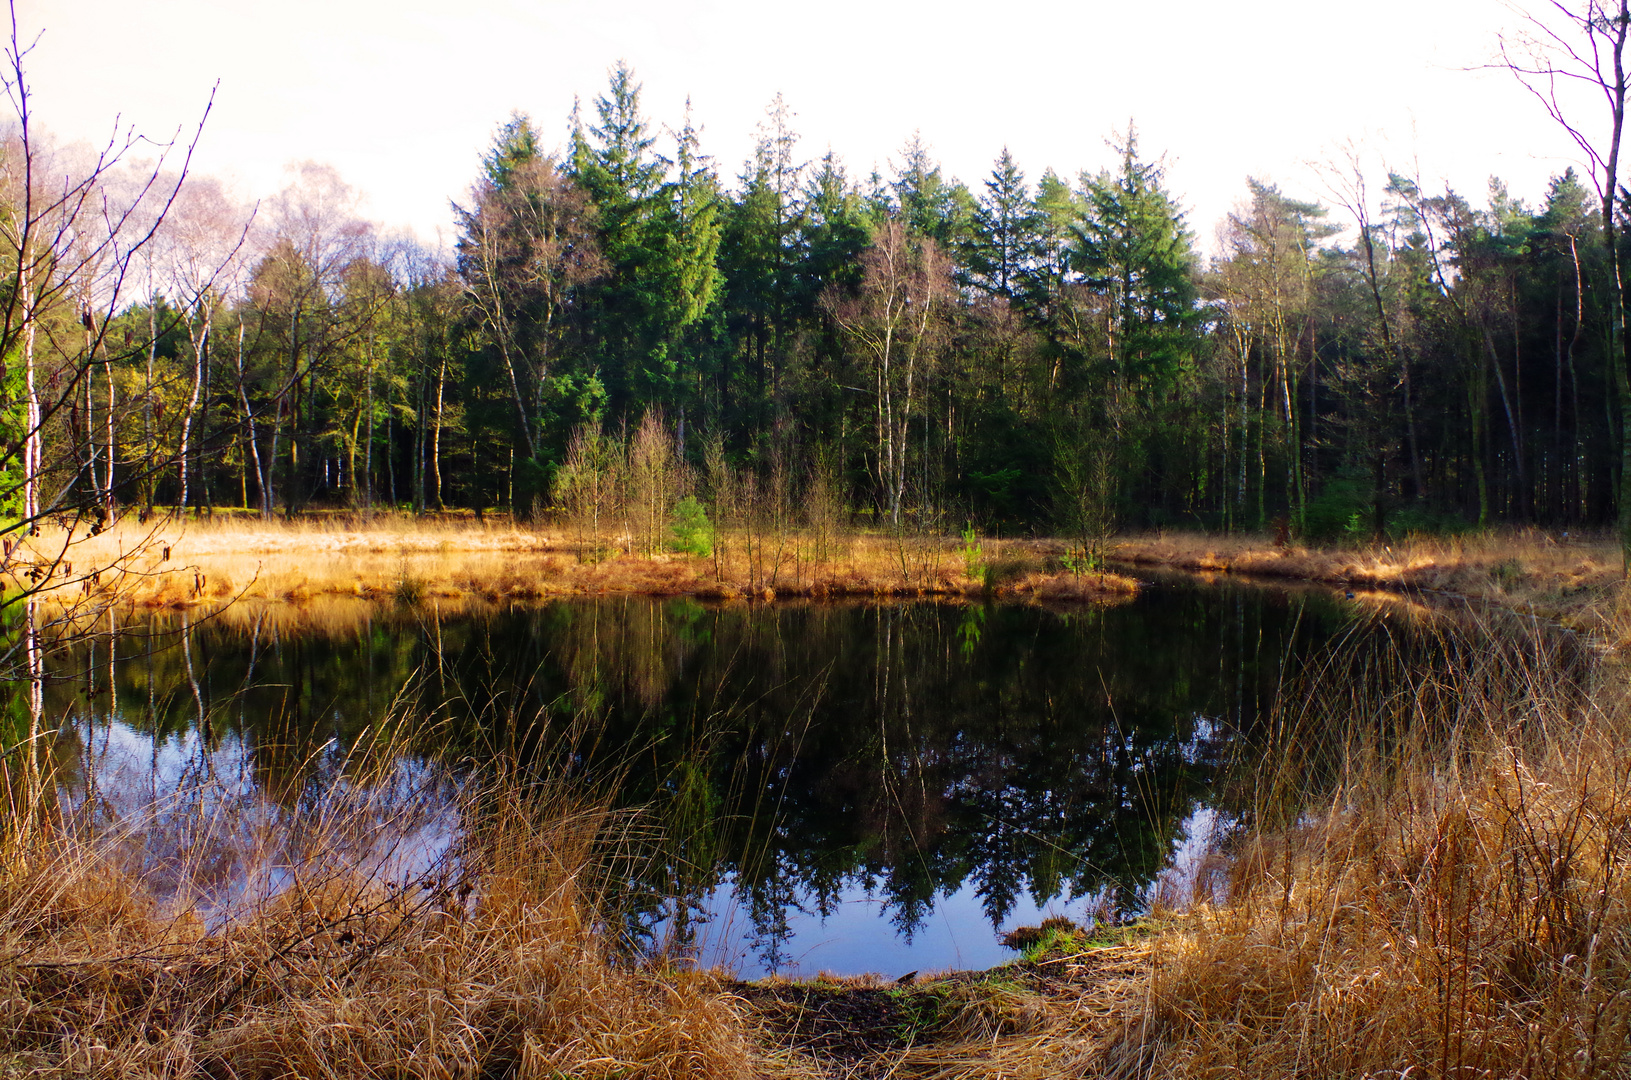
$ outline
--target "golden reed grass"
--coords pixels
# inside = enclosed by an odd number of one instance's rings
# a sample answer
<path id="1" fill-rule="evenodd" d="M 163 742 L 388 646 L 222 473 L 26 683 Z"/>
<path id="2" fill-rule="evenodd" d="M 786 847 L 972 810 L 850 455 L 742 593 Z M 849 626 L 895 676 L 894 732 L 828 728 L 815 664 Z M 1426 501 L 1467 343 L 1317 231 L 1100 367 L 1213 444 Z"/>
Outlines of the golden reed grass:
<path id="1" fill-rule="evenodd" d="M 62 600 L 111 596 L 146 607 L 216 606 L 242 600 L 300 605 L 319 599 L 416 604 L 429 600 L 452 606 L 609 594 L 688 595 L 715 600 L 846 597 L 976 597 L 991 591 L 959 554 L 955 537 L 846 535 L 841 542 L 794 527 L 774 535 L 719 531 L 714 556 L 634 553 L 629 536 L 584 537 L 574 530 L 525 527 L 493 515 L 483 523 L 377 514 L 369 518 L 297 519 L 291 522 L 235 517 L 140 524 L 129 519 L 98 535 L 76 539 L 52 576 Z M 1037 555 L 1028 573 L 995 589 L 999 595 L 1056 603 L 1121 601 L 1137 593 L 1137 581 L 1110 573 L 1068 574 Z M 49 533 L 31 542 L 41 563 L 63 548 L 61 537 Z M 14 562 L 11 573 L 30 563 L 25 557 Z"/>
<path id="2" fill-rule="evenodd" d="M 281 1078 L 286 1077 L 744 1077 L 764 1073 L 733 1002 L 712 976 L 618 961 L 599 926 L 597 862 L 615 818 L 512 779 L 488 782 L 455 796 L 460 838 L 440 857 L 396 864 L 378 858 L 381 839 L 412 857 L 416 834 L 400 805 L 371 795 L 363 777 L 357 775 L 283 826 L 271 879 L 213 916 L 183 894 L 164 896 L 131 869 L 131 847 L 152 846 L 150 828 L 139 823 L 92 839 L 76 839 L 70 829 L 13 831 L 0 876 L 0 1071 L 8 1076 Z M 233 804 L 212 827 L 185 816 L 187 840 L 172 847 L 169 861 L 187 863 L 185 878 L 243 855 L 207 841 L 238 832 L 252 806 Z M 288 850 L 289 831 L 300 834 L 299 851 Z"/>
<path id="3" fill-rule="evenodd" d="M 1622 554 L 1613 536 L 1593 534 L 1553 536 L 1535 529 L 1504 529 L 1450 537 L 1411 537 L 1395 542 L 1348 547 L 1310 548 L 1292 544 L 1281 546 L 1260 535 L 1211 536 L 1199 533 L 1164 533 L 1123 538 L 1112 546 L 1112 558 L 1137 565 L 1157 565 L 1204 573 L 1229 573 L 1322 583 L 1356 589 L 1441 593 L 1535 613 L 1595 634 L 1614 634 L 1616 642 L 1631 640 L 1631 621 L 1622 628 L 1616 614 L 1622 577 Z"/>
<path id="4" fill-rule="evenodd" d="M 1104 1075 L 1199 1077 L 1623 1077 L 1631 1074 L 1631 761 L 1623 668 L 1616 663 L 1584 672 L 1554 640 L 1504 627 L 1422 669 L 1334 666 L 1286 698 L 1245 802 L 1243 830 L 1219 886 L 1155 941 L 1142 1010 L 1130 1017 L 1099 1063 Z"/>

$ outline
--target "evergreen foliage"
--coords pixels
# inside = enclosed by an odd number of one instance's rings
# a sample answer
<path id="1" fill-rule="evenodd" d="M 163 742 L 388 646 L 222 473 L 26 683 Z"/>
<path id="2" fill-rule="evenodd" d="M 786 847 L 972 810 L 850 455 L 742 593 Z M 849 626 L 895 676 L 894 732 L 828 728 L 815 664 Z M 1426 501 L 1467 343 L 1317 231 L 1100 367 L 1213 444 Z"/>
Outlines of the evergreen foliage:
<path id="1" fill-rule="evenodd" d="M 683 475 L 698 475 L 707 446 L 762 489 L 793 490 L 818 464 L 864 523 L 945 530 L 951 521 L 1066 534 L 1089 555 L 1113 528 L 1176 524 L 1355 537 L 1457 523 L 1609 524 L 1620 515 L 1623 385 L 1617 365 L 1611 264 L 1594 198 L 1572 169 L 1557 177 L 1534 207 L 1494 183 L 1484 205 L 1393 175 L 1377 200 L 1341 200 L 1350 220 L 1251 177 L 1206 259 L 1159 160 L 1144 153 L 1133 127 L 1111 139 L 1108 167 L 1070 182 L 1049 168 L 1031 182 L 1005 148 L 974 192 L 947 174 L 915 134 L 889 170 L 854 180 L 835 151 L 803 160 L 793 112 L 779 97 L 768 106 L 750 159 L 723 180 L 689 111 L 676 131 L 647 119 L 634 72 L 619 64 L 556 149 L 525 114 L 502 122 L 457 207 L 454 264 L 379 237 L 350 214 L 345 185 L 315 165 L 265 213 L 265 238 L 245 250 L 242 285 L 195 298 L 158 284 L 154 300 L 94 316 L 141 345 L 105 359 L 114 395 L 113 468 L 146 445 L 161 459 L 188 442 L 189 501 L 290 513 L 311 505 L 504 508 L 523 514 L 555 504 L 574 439 L 590 428 L 614 440 L 659 413 Z M 106 466 L 103 398 L 49 416 L 45 438 Z M 145 504 L 180 498 L 181 468 L 133 479 Z M 7 360 L 1 422 L 16 440 L 17 363 Z M 71 329 L 48 338 L 73 364 Z"/>

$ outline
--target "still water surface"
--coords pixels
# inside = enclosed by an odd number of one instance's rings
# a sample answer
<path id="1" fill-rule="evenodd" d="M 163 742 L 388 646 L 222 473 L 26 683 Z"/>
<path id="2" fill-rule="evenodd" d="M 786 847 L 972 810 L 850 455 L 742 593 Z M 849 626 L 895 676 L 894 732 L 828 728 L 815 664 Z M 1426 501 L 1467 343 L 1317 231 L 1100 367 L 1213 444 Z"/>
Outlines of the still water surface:
<path id="1" fill-rule="evenodd" d="M 439 620 L 422 611 L 391 613 L 338 630 L 293 632 L 266 624 L 160 618 L 55 655 L 45 711 L 62 722 L 63 801 L 105 829 L 159 801 L 172 824 L 204 816 L 296 828 L 318 792 L 346 782 L 346 752 L 376 734 L 385 717 L 438 719 L 431 733 L 403 744 L 390 781 L 422 791 L 429 758 L 477 761 L 496 746 L 516 747 L 537 771 L 563 771 L 643 814 L 648 857 L 633 862 L 626 902 L 630 931 L 743 973 L 882 972 L 989 966 L 1008 957 L 998 933 L 1054 913 L 1080 916 L 1091 907 L 1135 912 L 1158 889 L 1186 889 L 1195 858 L 1221 821 L 1210 800 L 1234 740 L 1253 730 L 1287 677 L 1341 634 L 1345 649 L 1383 648 L 1393 621 L 1325 593 L 1163 580 L 1125 606 L 1054 611 L 1026 605 L 831 604 L 707 607 L 690 600 L 588 599 Z M 384 870 L 405 874 L 434 859 L 457 825 L 430 801 Z M 228 859 L 216 868 L 215 904 L 246 888 L 243 866 Z M 176 864 L 171 852 L 153 851 L 140 871 L 159 878 Z"/>

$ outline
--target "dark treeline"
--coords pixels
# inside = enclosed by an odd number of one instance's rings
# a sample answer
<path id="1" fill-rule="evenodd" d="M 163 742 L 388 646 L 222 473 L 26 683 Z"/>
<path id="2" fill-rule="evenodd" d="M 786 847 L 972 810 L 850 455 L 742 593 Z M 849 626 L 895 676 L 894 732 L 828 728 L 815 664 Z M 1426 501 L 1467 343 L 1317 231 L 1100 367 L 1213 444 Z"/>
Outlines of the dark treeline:
<path id="1" fill-rule="evenodd" d="M 988 176 L 969 186 L 945 176 L 920 139 L 908 141 L 891 176 L 852 177 L 834 153 L 806 162 L 780 98 L 769 109 L 752 158 L 733 175 L 705 155 L 690 118 L 674 133 L 643 116 L 634 76 L 621 66 L 554 153 L 524 115 L 505 122 L 456 211 L 454 262 L 378 234 L 347 211 L 349 190 L 318 165 L 250 218 L 207 181 L 190 180 L 145 254 L 147 301 L 98 314 L 89 299 L 40 313 L 41 341 L 82 374 L 83 399 L 45 419 L 60 505 L 249 506 L 269 515 L 322 506 L 542 510 L 554 505 L 568 453 L 657 416 L 700 476 L 711 462 L 821 481 L 868 521 L 1101 534 L 1114 524 L 1286 530 L 1318 539 L 1496 522 L 1608 524 L 1618 513 L 1623 377 L 1613 357 L 1612 279 L 1595 196 L 1569 171 L 1530 206 L 1492 180 L 1486 205 L 1391 174 L 1370 199 L 1359 167 L 1327 170 L 1331 208 L 1251 179 L 1209 259 L 1133 129 L 1112 138 L 1113 164 L 1099 173 L 1027 178 L 1004 150 Z"/>

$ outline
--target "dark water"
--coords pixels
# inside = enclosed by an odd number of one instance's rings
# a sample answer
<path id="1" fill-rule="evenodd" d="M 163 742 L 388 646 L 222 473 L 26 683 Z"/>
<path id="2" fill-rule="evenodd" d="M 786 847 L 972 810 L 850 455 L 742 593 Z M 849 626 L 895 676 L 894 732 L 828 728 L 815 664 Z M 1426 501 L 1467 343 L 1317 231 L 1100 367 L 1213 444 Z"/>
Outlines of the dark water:
<path id="1" fill-rule="evenodd" d="M 411 785 L 429 756 L 478 762 L 499 747 L 517 749 L 533 771 L 560 773 L 642 813 L 642 856 L 625 875 L 630 933 L 681 945 L 751 975 L 767 971 L 884 972 L 987 965 L 1006 959 L 997 931 L 1090 907 L 1135 911 L 1159 888 L 1181 888 L 1186 864 L 1218 820 L 1211 798 L 1234 741 L 1252 730 L 1288 675 L 1340 634 L 1362 649 L 1390 633 L 1387 620 L 1325 593 L 1159 582 L 1126 606 L 1058 612 L 1030 606 L 910 604 L 707 607 L 692 601 L 627 598 L 565 602 L 440 621 L 407 611 L 326 633 L 164 618 L 54 654 L 44 714 L 57 724 L 66 801 L 104 824 L 129 819 L 157 799 L 179 820 L 231 802 L 230 819 L 298 822 L 316 791 L 344 782 L 347 751 L 373 737 L 387 717 L 438 721 L 403 744 L 393 781 Z M 455 826 L 432 813 L 416 819 L 423 861 Z M 218 869 L 216 888 L 241 888 L 241 864 Z M 141 872 L 162 875 L 168 863 L 156 852 Z"/>

